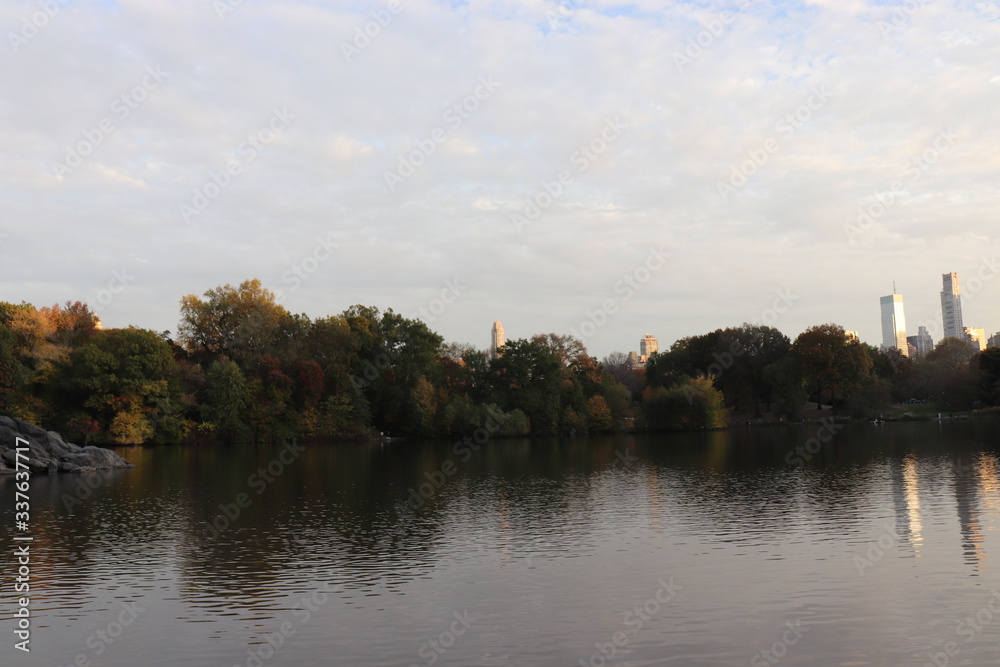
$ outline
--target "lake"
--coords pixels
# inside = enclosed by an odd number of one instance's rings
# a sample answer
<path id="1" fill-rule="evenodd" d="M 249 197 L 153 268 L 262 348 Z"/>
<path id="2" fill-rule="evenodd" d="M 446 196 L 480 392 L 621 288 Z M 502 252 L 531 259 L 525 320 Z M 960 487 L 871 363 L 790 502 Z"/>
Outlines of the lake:
<path id="1" fill-rule="evenodd" d="M 537 439 L 422 442 L 264 446 L 119 448 L 136 470 L 31 478 L 31 653 L 15 650 L 14 479 L 1 478 L 4 555 L 0 665 L 404 665 L 997 665 L 1000 661 L 1000 432 L 995 420 L 741 428 L 707 433 Z"/>

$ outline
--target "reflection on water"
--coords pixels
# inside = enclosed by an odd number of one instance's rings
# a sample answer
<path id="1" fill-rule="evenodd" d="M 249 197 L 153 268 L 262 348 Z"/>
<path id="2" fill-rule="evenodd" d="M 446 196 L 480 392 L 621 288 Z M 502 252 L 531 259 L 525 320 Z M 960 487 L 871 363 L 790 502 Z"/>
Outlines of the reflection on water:
<path id="1" fill-rule="evenodd" d="M 964 664 L 996 664 L 1000 658 L 995 628 L 969 639 L 955 635 L 955 622 L 989 602 L 988 553 L 997 548 L 1000 502 L 995 422 L 847 426 L 802 467 L 787 464 L 786 455 L 814 435 L 808 427 L 749 428 L 713 433 L 492 441 L 466 461 L 455 455 L 449 443 L 313 445 L 275 477 L 260 475 L 281 451 L 270 446 L 127 448 L 121 452 L 139 467 L 98 476 L 36 476 L 32 481 L 34 650 L 16 664 L 66 665 L 80 655 L 102 665 L 162 664 L 245 665 L 272 651 L 262 664 L 437 664 L 532 665 L 585 663 L 620 631 L 612 662 L 617 665 L 664 664 L 691 665 L 745 664 L 781 639 L 790 622 L 808 629 L 794 646 L 784 647 L 788 664 L 924 665 L 945 641 L 958 642 Z M 133 601 L 143 611 L 110 645 L 92 641 Z M 668 580 L 680 586 L 675 597 L 644 616 L 635 615 Z M 0 522 L 12 525 L 13 479 L 0 479 L 4 502 Z M 456 613 L 474 619 L 460 635 L 448 635 Z M 13 642 L 0 644 L 0 664 L 12 664 Z M 9 625 L 14 607 L 8 592 L 0 614 Z M 853 558 L 878 555 L 860 574 Z M 9 531 L 0 533 L 4 553 L 14 551 Z"/>
<path id="2" fill-rule="evenodd" d="M 921 516 L 919 493 L 919 480 L 917 470 L 917 458 L 912 452 L 904 458 L 903 473 L 903 479 L 904 495 L 907 509 L 908 529 L 907 534 L 916 556 L 920 557 L 920 547 L 922 539 Z"/>

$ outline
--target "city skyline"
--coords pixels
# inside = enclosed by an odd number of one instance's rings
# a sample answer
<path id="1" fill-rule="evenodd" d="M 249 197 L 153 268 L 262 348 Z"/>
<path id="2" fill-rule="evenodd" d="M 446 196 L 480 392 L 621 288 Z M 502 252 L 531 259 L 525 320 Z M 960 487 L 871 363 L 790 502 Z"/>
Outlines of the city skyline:
<path id="1" fill-rule="evenodd" d="M 923 319 L 915 327 L 917 333 L 911 335 L 906 325 L 903 295 L 897 292 L 893 280 L 893 293 L 880 297 L 881 327 L 881 336 L 878 343 L 871 342 L 840 322 L 833 322 L 844 327 L 846 334 L 856 336 L 859 341 L 881 349 L 895 347 L 905 356 L 921 356 L 932 349 L 944 336 L 944 322 L 963 322 L 959 272 L 949 272 L 942 275 L 944 289 L 939 294 L 940 309 L 937 314 Z M 643 363 L 648 355 L 646 349 L 659 350 L 658 338 L 648 333 L 639 343 L 638 351 L 628 346 L 613 349 L 606 353 L 596 354 L 588 349 L 592 356 L 602 358 L 613 352 L 620 352 L 630 355 L 634 366 Z M 963 326 L 959 335 L 955 337 L 972 342 L 982 349 L 994 345 L 988 341 L 1000 341 L 1000 330 L 995 337 L 988 328 Z M 802 331 L 791 333 L 783 331 L 792 341 Z M 741 322 L 715 328 L 740 327 Z M 548 333 L 539 331 L 520 337 L 529 338 L 535 334 Z M 569 333 L 581 339 L 580 330 Z M 703 330 L 689 335 L 698 335 L 709 332 Z M 670 344 L 678 339 L 674 339 L 664 348 L 669 350 Z M 552 332 L 560 335 L 567 332 Z"/>
<path id="2" fill-rule="evenodd" d="M 881 339 L 870 288 L 899 278 L 911 327 L 937 318 L 940 272 L 961 273 L 965 321 L 994 332 L 1000 328 L 997 244 L 990 221 L 999 202 L 996 113 L 1000 94 L 991 46 L 1000 34 L 999 11 L 989 4 L 918 5 L 905 11 L 878 2 L 656 3 L 401 3 L 384 27 L 372 17 L 380 5 L 259 1 L 254 3 L 60 3 L 58 16 L 8 46 L 11 66 L 0 71 L 0 83 L 19 97 L 1 112 L 9 148 L 0 157 L 0 180 L 8 215 L 0 227 L 4 298 L 44 306 L 78 300 L 92 304 L 107 327 L 135 326 L 177 332 L 181 297 L 257 277 L 292 312 L 322 318 L 361 303 L 423 319 L 449 342 L 482 344 L 483 323 L 500 319 L 521 333 L 568 332 L 594 320 L 605 321 L 583 342 L 597 356 L 628 348 L 649 328 L 664 342 L 763 318 L 782 297 L 791 304 L 768 323 L 792 337 L 811 326 L 834 321 L 874 345 Z M 0 10 L 0 19 L 16 35 L 39 8 L 11 3 Z M 36 260 L 43 239 L 46 262 Z"/>

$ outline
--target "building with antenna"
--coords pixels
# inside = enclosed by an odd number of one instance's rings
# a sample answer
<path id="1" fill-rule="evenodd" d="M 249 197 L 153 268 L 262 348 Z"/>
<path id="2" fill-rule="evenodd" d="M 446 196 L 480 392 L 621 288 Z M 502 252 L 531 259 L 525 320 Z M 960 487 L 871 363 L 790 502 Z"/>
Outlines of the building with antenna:
<path id="1" fill-rule="evenodd" d="M 895 284 L 893 294 L 881 297 L 880 301 L 883 339 L 881 348 L 885 350 L 894 348 L 904 356 L 909 356 L 902 296 L 895 293 Z"/>

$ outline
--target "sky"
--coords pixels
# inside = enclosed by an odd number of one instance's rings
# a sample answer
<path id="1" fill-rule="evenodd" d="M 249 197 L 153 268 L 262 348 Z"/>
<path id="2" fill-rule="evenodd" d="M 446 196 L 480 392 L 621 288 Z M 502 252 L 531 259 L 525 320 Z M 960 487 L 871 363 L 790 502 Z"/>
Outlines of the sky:
<path id="1" fill-rule="evenodd" d="M 647 332 L 665 348 L 680 338 L 753 321 L 777 327 L 792 339 L 807 327 L 834 321 L 876 346 L 881 340 L 879 298 L 895 290 L 904 297 L 908 334 L 923 323 L 939 339 L 941 274 L 959 272 L 966 325 L 1000 331 L 997 205 L 1000 201 L 1000 7 L 996 2 L 819 0 L 800 2 L 722 2 L 478 0 L 95 2 L 1 2 L 0 150 L 0 300 L 47 305 L 83 299 L 106 325 L 177 331 L 180 297 L 258 277 L 290 311 L 321 318 L 360 303 L 422 319 L 446 340 L 487 348 L 493 320 L 502 320 L 508 340 L 549 332 L 577 335 L 597 357 L 636 349 Z"/>

